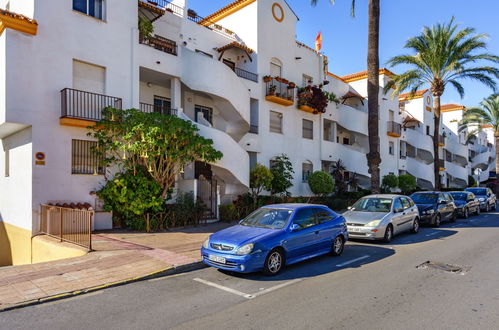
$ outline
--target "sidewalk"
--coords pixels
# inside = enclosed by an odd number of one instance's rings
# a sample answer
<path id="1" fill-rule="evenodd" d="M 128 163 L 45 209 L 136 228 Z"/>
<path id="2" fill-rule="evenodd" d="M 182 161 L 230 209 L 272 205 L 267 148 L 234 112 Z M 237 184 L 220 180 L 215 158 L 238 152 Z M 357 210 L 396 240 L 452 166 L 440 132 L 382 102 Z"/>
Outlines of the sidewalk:
<path id="1" fill-rule="evenodd" d="M 174 272 L 176 268 L 193 267 L 200 262 L 199 249 L 204 240 L 212 233 L 231 225 L 217 223 L 208 225 L 162 233 L 112 232 L 106 232 L 94 234 L 92 243 L 95 251 L 81 257 L 28 265 L 0 267 L 0 311 L 14 306 L 27 304 L 69 296 L 131 281 L 146 277 L 168 272 Z"/>

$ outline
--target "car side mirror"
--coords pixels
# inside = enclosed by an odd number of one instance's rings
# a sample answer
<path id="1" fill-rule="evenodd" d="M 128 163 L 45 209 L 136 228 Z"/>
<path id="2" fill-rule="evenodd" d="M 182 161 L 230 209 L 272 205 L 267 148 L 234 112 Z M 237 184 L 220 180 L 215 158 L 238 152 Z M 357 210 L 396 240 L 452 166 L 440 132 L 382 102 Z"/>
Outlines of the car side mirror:
<path id="1" fill-rule="evenodd" d="M 296 224 L 292 224 L 290 227 L 290 230 L 293 232 L 300 230 L 300 226 Z"/>

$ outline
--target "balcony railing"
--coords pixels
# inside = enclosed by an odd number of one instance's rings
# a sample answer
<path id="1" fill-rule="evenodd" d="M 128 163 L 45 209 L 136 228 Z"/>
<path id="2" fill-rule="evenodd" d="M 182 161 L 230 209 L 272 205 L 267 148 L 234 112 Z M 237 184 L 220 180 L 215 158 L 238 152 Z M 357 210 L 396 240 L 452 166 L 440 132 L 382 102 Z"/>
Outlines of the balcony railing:
<path id="1" fill-rule="evenodd" d="M 236 67 L 234 70 L 237 76 L 238 76 L 242 78 L 256 82 L 258 82 L 258 74 L 253 73 Z"/>
<path id="2" fill-rule="evenodd" d="M 152 37 L 144 38 L 140 39 L 140 43 L 143 44 L 150 46 L 156 49 L 172 55 L 177 55 L 177 45 L 175 41 L 156 35 L 154 37 L 150 36 Z"/>
<path id="3" fill-rule="evenodd" d="M 444 171 L 445 169 L 445 161 L 441 159 L 439 161 L 439 167 L 441 171 Z"/>
<path id="4" fill-rule="evenodd" d="M 266 85 L 266 100 L 274 102 L 282 105 L 289 106 L 294 104 L 294 92 L 295 88 L 289 86 L 288 82 L 284 79 L 279 77 L 274 77 L 276 78 L 271 78 L 265 81 Z"/>
<path id="5" fill-rule="evenodd" d="M 108 106 L 120 109 L 122 108 L 122 100 L 121 98 L 94 93 L 74 89 L 66 88 L 61 91 L 61 118 L 70 118 L 97 121 L 102 120 L 102 110 Z"/>
<path id="6" fill-rule="evenodd" d="M 388 121 L 387 124 L 387 135 L 394 137 L 400 137 L 401 135 L 401 128 L 402 128 L 401 124 L 393 121 Z"/>
<path id="7" fill-rule="evenodd" d="M 438 140 L 439 147 L 440 146 L 445 146 L 445 136 L 439 135 Z"/>
<path id="8" fill-rule="evenodd" d="M 141 101 L 140 106 L 140 111 L 147 113 L 157 112 L 158 113 L 165 114 L 163 115 L 177 116 L 177 109 L 172 109 L 171 107 L 158 105 L 143 103 Z"/>
<path id="9" fill-rule="evenodd" d="M 40 232 L 58 239 L 62 242 L 64 241 L 76 244 L 84 247 L 90 250 L 92 249 L 91 234 L 92 219 L 94 216 L 94 210 L 77 209 L 43 204 L 41 205 L 40 220 Z"/>
<path id="10" fill-rule="evenodd" d="M 198 15 L 193 11 L 189 9 L 187 15 L 188 20 L 189 20 L 198 24 L 204 26 L 209 29 L 221 34 L 232 39 L 236 39 L 236 36 L 234 32 L 226 28 L 225 28 L 219 24 L 212 22 Z"/>

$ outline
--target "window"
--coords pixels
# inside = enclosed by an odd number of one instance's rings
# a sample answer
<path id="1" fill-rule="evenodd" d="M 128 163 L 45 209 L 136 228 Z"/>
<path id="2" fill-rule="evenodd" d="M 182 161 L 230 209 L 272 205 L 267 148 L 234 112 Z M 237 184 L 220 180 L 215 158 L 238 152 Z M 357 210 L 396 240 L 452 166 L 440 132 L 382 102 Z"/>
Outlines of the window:
<path id="1" fill-rule="evenodd" d="M 298 210 L 295 216 L 294 215 L 293 224 L 299 225 L 300 229 L 304 229 L 313 226 L 317 224 L 314 212 L 314 208 L 307 207 L 309 208 L 303 208 Z"/>
<path id="2" fill-rule="evenodd" d="M 10 175 L 10 151 L 9 149 L 5 149 L 4 154 L 4 175 L 5 177 L 9 177 Z"/>
<path id="3" fill-rule="evenodd" d="M 201 123 L 206 120 L 209 124 L 213 124 L 213 112 L 212 108 L 202 106 L 198 105 L 195 105 L 195 121 Z"/>
<path id="4" fill-rule="evenodd" d="M 250 170 L 252 170 L 256 167 L 257 161 L 257 154 L 256 152 L 252 152 L 248 151 L 249 158 Z"/>
<path id="5" fill-rule="evenodd" d="M 334 214 L 326 210 L 317 208 L 316 210 L 315 208 L 315 215 L 317 223 L 320 224 L 327 222 L 335 218 Z"/>
<path id="6" fill-rule="evenodd" d="M 75 10 L 90 16 L 103 20 L 104 18 L 104 0 L 73 0 L 73 10 Z"/>
<path id="7" fill-rule="evenodd" d="M 270 111 L 270 132 L 278 133 L 282 133 L 282 120 L 283 116 L 282 113 L 277 112 L 273 111 Z"/>
<path id="8" fill-rule="evenodd" d="M 334 142 L 334 140 L 333 121 L 332 121 L 325 119 L 324 120 L 324 140 L 327 141 Z"/>
<path id="9" fill-rule="evenodd" d="M 172 99 L 154 95 L 154 111 L 163 114 L 167 115 L 171 113 L 171 100 Z"/>
<path id="10" fill-rule="evenodd" d="M 73 59 L 73 88 L 78 90 L 100 94 L 105 94 L 105 81 L 106 71 L 105 67 L 100 66 L 80 61 Z M 103 103 L 101 102 L 94 102 L 97 103 Z"/>
<path id="11" fill-rule="evenodd" d="M 428 136 L 432 135 L 430 133 L 430 126 L 426 125 L 426 135 L 430 135 Z"/>
<path id="12" fill-rule="evenodd" d="M 232 61 L 225 59 L 223 59 L 223 63 L 229 67 L 230 69 L 234 71 L 235 69 L 235 63 Z"/>
<path id="13" fill-rule="evenodd" d="M 313 82 L 313 78 L 310 76 L 303 74 L 302 77 L 302 86 L 307 86 Z"/>
<path id="14" fill-rule="evenodd" d="M 313 139 L 313 121 L 305 119 L 303 119 L 302 122 L 302 137 L 308 139 Z"/>
<path id="15" fill-rule="evenodd" d="M 346 137 L 343 137 L 343 142 L 341 142 L 345 145 L 350 145 L 350 139 Z"/>
<path id="16" fill-rule="evenodd" d="M 394 121 L 394 112 L 393 110 L 389 110 L 389 121 Z"/>
<path id="17" fill-rule="evenodd" d="M 273 77 L 281 77 L 282 75 L 282 64 L 280 60 L 274 58 L 274 59 L 271 60 L 270 65 L 270 75 Z"/>
<path id="18" fill-rule="evenodd" d="M 405 210 L 406 209 L 407 209 L 411 207 L 411 205 L 408 199 L 404 197 L 401 197 L 402 204 Z"/>
<path id="19" fill-rule="evenodd" d="M 397 211 L 398 210 L 403 209 L 402 203 L 400 199 L 401 198 L 396 198 L 394 202 L 393 211 Z"/>
<path id="20" fill-rule="evenodd" d="M 389 142 L 389 153 L 390 155 L 394 155 L 394 142 L 390 141 Z"/>
<path id="21" fill-rule="evenodd" d="M 306 161 L 302 163 L 302 181 L 307 183 L 309 175 L 313 172 L 313 165 L 310 161 Z"/>
<path id="22" fill-rule="evenodd" d="M 102 158 L 94 153 L 93 148 L 97 147 L 97 141 L 92 141 L 80 140 L 72 139 L 72 151 L 71 174 L 89 174 L 93 175 L 104 174 L 105 168 L 101 164 Z"/>

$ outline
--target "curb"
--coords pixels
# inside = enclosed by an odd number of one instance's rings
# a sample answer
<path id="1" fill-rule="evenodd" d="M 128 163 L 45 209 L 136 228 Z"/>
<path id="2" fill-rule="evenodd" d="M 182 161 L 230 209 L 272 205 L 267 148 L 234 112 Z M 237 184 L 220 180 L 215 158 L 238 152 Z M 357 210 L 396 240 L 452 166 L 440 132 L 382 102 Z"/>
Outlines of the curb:
<path id="1" fill-rule="evenodd" d="M 109 288 L 151 279 L 155 278 L 159 278 L 181 273 L 188 272 L 207 267 L 202 261 L 198 261 L 188 264 L 173 266 L 155 271 L 146 275 L 134 277 L 118 281 L 74 291 L 67 292 L 59 294 L 40 298 L 22 302 L 5 307 L 0 307 L 0 313 L 3 312 L 40 304 L 72 297 Z"/>

